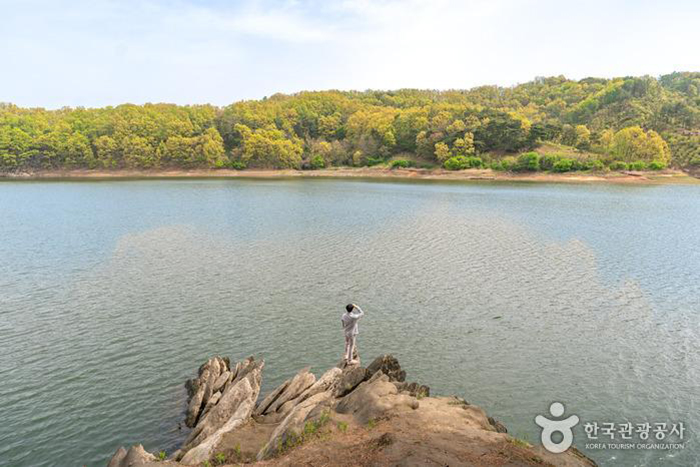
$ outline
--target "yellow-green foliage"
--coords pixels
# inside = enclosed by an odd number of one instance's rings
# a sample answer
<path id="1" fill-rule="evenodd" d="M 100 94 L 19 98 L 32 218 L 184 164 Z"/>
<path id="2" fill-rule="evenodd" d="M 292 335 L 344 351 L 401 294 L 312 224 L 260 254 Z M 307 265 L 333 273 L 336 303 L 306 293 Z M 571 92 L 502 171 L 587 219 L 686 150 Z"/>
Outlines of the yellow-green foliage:
<path id="1" fill-rule="evenodd" d="M 542 144 L 560 144 L 578 151 L 597 153 L 599 160 L 669 164 L 677 166 L 700 165 L 700 73 L 674 73 L 660 77 L 590 78 L 574 81 L 561 77 L 540 78 L 514 87 L 483 86 L 467 90 L 434 91 L 428 90 L 303 92 L 291 95 L 277 94 L 264 99 L 237 102 L 221 109 L 210 105 L 182 106 L 167 104 L 125 105 L 92 109 L 25 109 L 9 104 L 0 104 L 0 171 L 76 168 L 115 169 L 256 167 L 275 168 L 318 168 L 336 165 L 382 165 L 397 157 L 423 164 L 441 165 L 452 157 L 480 157 L 493 166 L 510 170 L 514 164 L 506 157 L 534 150 Z M 566 159 L 580 160 L 579 154 L 562 154 Z"/>

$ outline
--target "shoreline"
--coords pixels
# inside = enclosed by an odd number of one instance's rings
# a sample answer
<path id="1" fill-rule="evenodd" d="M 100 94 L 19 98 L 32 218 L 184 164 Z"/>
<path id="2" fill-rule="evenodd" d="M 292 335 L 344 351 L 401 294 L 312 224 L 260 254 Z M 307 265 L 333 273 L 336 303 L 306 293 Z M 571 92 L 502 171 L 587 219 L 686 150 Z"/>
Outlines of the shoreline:
<path id="1" fill-rule="evenodd" d="M 488 169 L 470 169 L 459 171 L 450 171 L 442 169 L 395 169 L 372 167 L 351 168 L 341 167 L 318 170 L 272 169 L 256 169 L 234 170 L 230 169 L 156 170 L 63 170 L 0 174 L 0 181 L 73 180 L 168 179 L 197 178 L 225 179 L 230 178 L 273 179 L 294 178 L 348 178 L 453 181 L 500 182 L 567 183 L 601 183 L 647 185 L 670 184 L 700 184 L 700 179 L 679 170 L 665 170 L 656 172 L 580 172 L 558 173 L 543 172 L 523 173 L 499 172 Z"/>

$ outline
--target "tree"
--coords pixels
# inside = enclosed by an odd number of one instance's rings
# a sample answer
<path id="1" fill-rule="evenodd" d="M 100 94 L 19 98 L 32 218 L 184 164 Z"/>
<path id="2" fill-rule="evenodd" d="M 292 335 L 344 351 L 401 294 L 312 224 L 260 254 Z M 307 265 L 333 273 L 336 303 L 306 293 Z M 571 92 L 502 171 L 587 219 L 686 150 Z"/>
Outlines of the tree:
<path id="1" fill-rule="evenodd" d="M 303 150 L 303 142 L 297 138 L 289 138 L 281 131 L 272 126 L 256 130 L 252 130 L 245 126 L 239 124 L 239 131 L 243 138 L 242 146 L 240 150 L 240 160 L 249 167 L 272 168 L 296 168 L 300 167 Z"/>
<path id="2" fill-rule="evenodd" d="M 475 153 L 474 142 L 473 134 L 467 131 L 462 138 L 458 138 L 454 141 L 452 151 L 453 156 L 471 156 Z"/>
<path id="3" fill-rule="evenodd" d="M 437 143 L 434 147 L 434 154 L 437 161 L 442 164 L 450 157 L 450 151 L 448 145 L 444 143 Z"/>
<path id="4" fill-rule="evenodd" d="M 610 153 L 614 158 L 625 162 L 644 161 L 648 162 L 657 160 L 667 164 L 670 159 L 670 155 L 667 143 L 663 140 L 659 134 L 653 131 L 646 132 L 641 128 L 637 126 L 633 126 L 618 131 L 613 137 L 610 145 L 608 149 Z"/>

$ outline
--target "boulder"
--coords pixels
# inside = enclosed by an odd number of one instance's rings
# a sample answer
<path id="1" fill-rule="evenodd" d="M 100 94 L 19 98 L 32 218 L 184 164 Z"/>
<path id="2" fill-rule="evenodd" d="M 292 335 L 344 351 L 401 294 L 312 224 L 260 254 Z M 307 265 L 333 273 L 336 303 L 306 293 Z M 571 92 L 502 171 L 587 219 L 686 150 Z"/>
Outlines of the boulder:
<path id="1" fill-rule="evenodd" d="M 269 406 L 265 411 L 264 414 L 268 414 L 276 412 L 280 407 L 288 401 L 295 399 L 302 393 L 316 382 L 315 375 L 309 372 L 309 367 L 302 369 L 302 370 L 294 376 L 287 386 L 281 393 Z"/>
<path id="2" fill-rule="evenodd" d="M 299 395 L 296 399 L 297 402 L 301 402 L 319 393 L 335 388 L 339 382 L 342 371 L 340 368 L 334 367 L 325 372 L 315 383 Z"/>
<path id="3" fill-rule="evenodd" d="M 398 394 L 398 390 L 388 377 L 381 372 L 377 372 L 371 379 L 362 383 L 354 390 L 340 400 L 335 409 L 338 413 L 351 414 L 362 424 L 366 424 L 369 420 L 381 418 L 391 411 L 406 410 L 416 410 L 419 406 L 419 402 L 411 396 Z"/>
<path id="4" fill-rule="evenodd" d="M 205 462 L 211 457 L 224 434 L 234 430 L 244 424 L 252 413 L 259 393 L 259 378 L 254 371 L 247 377 L 241 380 L 228 391 L 217 405 L 201 424 L 205 425 L 198 435 L 192 442 L 193 446 L 185 453 L 180 462 L 187 465 L 198 464 Z M 225 417 L 220 413 L 214 414 L 224 404 L 233 411 L 227 411 Z"/>
<path id="5" fill-rule="evenodd" d="M 108 463 L 108 467 L 120 467 L 123 460 L 126 456 L 127 452 L 125 448 L 120 446 L 115 453 Z"/>
<path id="6" fill-rule="evenodd" d="M 417 397 L 430 397 L 430 389 L 427 385 L 422 385 L 416 382 L 409 383 L 403 382 L 395 382 L 394 383 L 399 391 L 407 393 L 412 396 Z"/>
<path id="7" fill-rule="evenodd" d="M 401 367 L 397 359 L 392 355 L 382 355 L 376 358 L 367 368 L 370 376 L 374 375 L 377 371 L 381 371 L 388 376 L 390 381 L 397 381 L 401 382 L 405 381 L 406 373 Z"/>
<path id="8" fill-rule="evenodd" d="M 508 431 L 505 425 L 492 417 L 488 417 L 488 420 L 496 432 L 501 433 L 508 433 Z"/>
<path id="9" fill-rule="evenodd" d="M 333 393 L 337 397 L 342 397 L 354 390 L 359 384 L 368 379 L 368 374 L 367 369 L 357 366 L 349 366 L 343 369 Z"/>
<path id="10" fill-rule="evenodd" d="M 208 437 L 230 421 L 234 414 L 245 415 L 244 419 L 250 417 L 259 393 L 264 361 L 250 363 L 250 370 L 245 377 L 227 388 L 218 401 L 205 416 L 201 418 L 183 445 L 185 451 L 189 450 L 205 441 Z M 238 411 L 241 405 L 247 406 L 248 399 L 252 399 L 252 406 L 250 413 Z"/>
<path id="11" fill-rule="evenodd" d="M 288 379 L 280 385 L 263 399 L 257 406 L 255 411 L 255 415 L 261 415 L 266 412 L 267 408 L 272 404 L 287 387 L 291 381 L 291 379 Z"/>
<path id="12" fill-rule="evenodd" d="M 127 451 L 122 447 L 120 447 L 110 461 L 107 467 L 134 467 L 156 461 L 156 456 L 146 451 L 141 444 L 133 446 Z"/>
<path id="13" fill-rule="evenodd" d="M 278 420 L 285 416 L 298 404 L 306 400 L 315 395 L 326 391 L 335 389 L 339 381 L 343 371 L 339 368 L 335 367 L 329 370 L 319 379 L 296 398 L 286 402 L 277 409 Z"/>
<path id="14" fill-rule="evenodd" d="M 200 385 L 199 378 L 193 378 L 191 379 L 187 379 L 185 383 L 185 387 L 187 391 L 188 397 L 188 402 L 189 402 L 197 391 Z"/>
<path id="15" fill-rule="evenodd" d="M 225 372 L 222 372 L 212 385 L 212 392 L 216 392 L 223 388 L 226 383 L 231 379 L 231 372 L 227 370 L 223 371 Z"/>
<path id="16" fill-rule="evenodd" d="M 200 413 L 204 396 L 205 387 L 200 385 L 195 395 L 191 398 L 186 412 L 185 425 L 190 428 L 194 427 L 196 423 Z"/>
<path id="17" fill-rule="evenodd" d="M 229 365 L 228 360 L 214 355 L 198 368 L 198 378 L 188 379 L 185 384 L 188 394 L 188 405 L 185 422 L 186 426 L 191 428 L 195 426 L 198 419 L 206 408 L 211 396 L 221 388 L 216 386 L 220 381 L 222 385 L 226 383 L 226 379 L 222 375 L 228 372 Z"/>
<path id="18" fill-rule="evenodd" d="M 222 395 L 221 392 L 216 392 L 211 396 L 204 409 L 201 416 L 203 419 L 209 411 L 217 404 L 220 399 Z"/>
<path id="19" fill-rule="evenodd" d="M 258 453 L 257 458 L 259 460 L 265 459 L 277 453 L 281 450 L 289 436 L 301 434 L 307 421 L 309 421 L 308 415 L 316 410 L 318 414 L 318 407 L 322 406 L 330 407 L 330 402 L 333 396 L 329 390 L 325 392 L 319 393 L 296 405 L 291 411 L 277 427 L 270 437 L 268 441 Z"/>

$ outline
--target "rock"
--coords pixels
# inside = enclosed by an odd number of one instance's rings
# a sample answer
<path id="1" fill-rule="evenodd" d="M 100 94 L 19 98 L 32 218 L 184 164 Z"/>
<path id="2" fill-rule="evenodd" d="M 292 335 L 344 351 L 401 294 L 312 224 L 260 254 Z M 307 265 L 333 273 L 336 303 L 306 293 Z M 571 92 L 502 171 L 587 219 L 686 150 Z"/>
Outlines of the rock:
<path id="1" fill-rule="evenodd" d="M 315 395 L 335 388 L 339 382 L 342 371 L 340 368 L 334 367 L 329 370 L 319 379 L 297 397 L 281 405 L 276 411 L 279 416 L 278 420 L 287 415 L 297 404 L 306 400 Z"/>
<path id="2" fill-rule="evenodd" d="M 120 467 L 123 460 L 126 456 L 127 452 L 124 447 L 120 446 L 115 453 L 111 459 L 108 464 L 108 467 Z"/>
<path id="3" fill-rule="evenodd" d="M 202 405 L 204 406 L 208 403 L 209 399 L 213 393 L 213 386 L 218 376 L 216 372 L 216 368 L 208 370 L 205 370 L 204 375 L 206 375 L 206 379 L 202 378 L 202 386 L 204 390 L 202 401 Z"/>
<path id="4" fill-rule="evenodd" d="M 229 361 L 217 356 L 210 358 L 203 364 L 199 368 L 197 378 L 187 380 L 185 384 L 188 394 L 188 405 L 185 422 L 186 426 L 193 428 L 197 423 L 198 419 L 205 410 L 208 405 L 210 397 L 221 388 L 217 387 L 217 383 L 224 385 L 229 377 L 224 377 L 224 374 L 228 372 Z"/>
<path id="5" fill-rule="evenodd" d="M 342 397 L 354 390 L 359 384 L 368 379 L 368 374 L 367 369 L 357 366 L 349 366 L 343 370 L 335 389 L 334 395 L 337 397 Z"/>
<path id="6" fill-rule="evenodd" d="M 342 371 L 340 368 L 334 367 L 325 372 L 316 382 L 295 399 L 297 402 L 301 402 L 319 393 L 335 388 L 340 380 L 340 376 L 342 375 Z"/>
<path id="7" fill-rule="evenodd" d="M 185 425 L 190 428 L 194 427 L 199 416 L 202 405 L 205 390 L 204 386 L 199 386 L 196 394 L 192 397 L 190 401 L 186 412 Z"/>
<path id="8" fill-rule="evenodd" d="M 383 355 L 376 358 L 367 368 L 370 376 L 374 375 L 377 371 L 381 371 L 388 376 L 390 381 L 396 381 L 401 382 L 405 381 L 406 373 L 401 367 L 397 359 L 392 355 Z"/>
<path id="9" fill-rule="evenodd" d="M 330 391 L 319 393 L 296 405 L 291 411 L 277 427 L 266 444 L 259 452 L 257 456 L 257 460 L 262 460 L 271 456 L 277 453 L 285 443 L 287 439 L 292 433 L 299 434 L 303 431 L 308 415 L 315 409 L 320 406 L 325 406 L 330 407 L 330 402 L 332 395 Z"/>
<path id="10" fill-rule="evenodd" d="M 204 418 L 209 411 L 217 404 L 220 399 L 222 395 L 222 393 L 220 392 L 216 392 L 211 396 L 204 409 L 202 412 L 202 418 Z"/>
<path id="11" fill-rule="evenodd" d="M 403 382 L 394 382 L 394 383 L 399 391 L 407 393 L 415 397 L 430 397 L 430 389 L 427 385 L 422 385 L 416 382 L 409 383 Z"/>
<path id="12" fill-rule="evenodd" d="M 212 386 L 212 391 L 215 392 L 219 391 L 231 378 L 231 372 L 227 370 L 225 370 L 225 371 L 221 373 Z"/>
<path id="13" fill-rule="evenodd" d="M 184 450 L 189 450 L 205 441 L 208 437 L 230 421 L 234 414 L 246 414 L 245 419 L 251 415 L 260 390 L 262 368 L 264 367 L 264 360 L 259 362 L 251 362 L 250 366 L 250 370 L 246 376 L 230 387 L 224 392 L 218 402 L 205 416 L 200 419 L 195 428 L 190 434 L 184 444 Z M 247 406 L 247 401 L 252 398 L 252 406 L 250 413 L 237 411 L 241 405 Z"/>
<path id="14" fill-rule="evenodd" d="M 110 461 L 107 467 L 133 467 L 142 465 L 156 461 L 156 456 L 146 451 L 141 444 L 133 446 L 127 451 L 122 447 L 120 447 Z"/>
<path id="15" fill-rule="evenodd" d="M 266 412 L 267 409 L 279 396 L 288 386 L 292 379 L 288 379 L 280 385 L 263 399 L 257 406 L 255 411 L 255 415 L 261 415 Z"/>
<path id="16" fill-rule="evenodd" d="M 362 383 L 354 390 L 340 400 L 335 409 L 338 413 L 352 414 L 361 424 L 365 424 L 370 420 L 382 417 L 390 411 L 407 409 L 414 410 L 418 408 L 418 401 L 411 396 L 398 394 L 398 390 L 388 377 L 381 372 L 377 372 L 371 379 Z"/>
<path id="17" fill-rule="evenodd" d="M 193 378 L 191 379 L 187 379 L 185 383 L 185 387 L 187 391 L 188 397 L 188 402 L 189 402 L 197 391 L 200 385 L 199 378 Z"/>
<path id="18" fill-rule="evenodd" d="M 309 372 L 309 367 L 303 369 L 292 379 L 288 385 L 274 401 L 272 402 L 264 413 L 267 414 L 276 412 L 282 405 L 288 401 L 293 400 L 316 382 L 315 375 Z"/>
<path id="19" fill-rule="evenodd" d="M 190 448 L 179 461 L 183 464 L 199 464 L 208 460 L 213 454 L 216 447 L 224 434 L 234 430 L 245 423 L 252 413 L 255 406 L 255 402 L 259 393 L 259 372 L 256 376 L 255 371 L 248 377 L 241 380 L 228 391 L 219 403 L 202 422 L 205 426 L 193 441 L 194 447 Z M 223 412 L 214 414 L 223 404 L 233 411 L 226 411 L 226 417 Z M 217 423 L 223 420 L 222 424 Z"/>
<path id="20" fill-rule="evenodd" d="M 496 420 L 492 417 L 488 417 L 488 419 L 489 423 L 493 426 L 494 430 L 498 433 L 508 433 L 508 431 L 504 424 Z"/>

